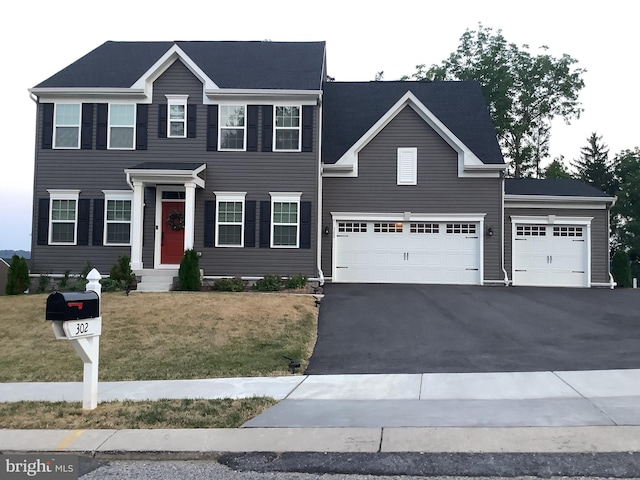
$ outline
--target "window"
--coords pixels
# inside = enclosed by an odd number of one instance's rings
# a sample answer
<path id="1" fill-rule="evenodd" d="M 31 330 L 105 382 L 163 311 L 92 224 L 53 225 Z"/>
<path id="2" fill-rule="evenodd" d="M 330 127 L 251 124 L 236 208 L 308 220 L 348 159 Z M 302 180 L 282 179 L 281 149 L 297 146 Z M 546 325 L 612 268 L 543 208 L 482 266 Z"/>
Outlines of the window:
<path id="1" fill-rule="evenodd" d="M 439 233 L 439 223 L 410 223 L 410 233 L 416 233 L 435 234 Z"/>
<path id="2" fill-rule="evenodd" d="M 275 106 L 274 150 L 279 151 L 300 151 L 301 135 L 301 106 Z"/>
<path id="3" fill-rule="evenodd" d="M 476 224 L 458 223 L 447 223 L 446 226 L 446 233 L 451 234 L 476 234 Z"/>
<path id="4" fill-rule="evenodd" d="M 516 236 L 546 236 L 546 226 L 526 225 L 517 225 L 516 230 Z"/>
<path id="5" fill-rule="evenodd" d="M 367 223 L 355 222 L 338 222 L 338 232 L 343 233 L 367 233 Z"/>
<path id="6" fill-rule="evenodd" d="M 108 149 L 134 149 L 135 145 L 135 120 L 136 105 L 132 104 L 110 104 L 109 107 Z"/>
<path id="7" fill-rule="evenodd" d="M 215 242 L 215 247 L 244 247 L 244 206 L 246 193 L 224 193 L 214 192 L 216 196 L 216 219 Z"/>
<path id="8" fill-rule="evenodd" d="M 299 210 L 301 193 L 294 193 L 288 194 L 286 193 L 272 194 L 272 224 L 271 247 L 284 248 L 299 248 L 299 231 L 300 221 Z"/>
<path id="9" fill-rule="evenodd" d="M 245 145 L 246 132 L 245 123 L 245 106 L 227 105 L 221 105 L 219 108 L 220 115 L 219 126 L 220 150 L 245 150 Z"/>
<path id="10" fill-rule="evenodd" d="M 561 227 L 553 226 L 553 236 L 556 237 L 560 236 L 561 237 L 583 237 L 583 231 L 582 227 L 565 226 Z"/>
<path id="11" fill-rule="evenodd" d="M 76 239 L 77 213 L 79 190 L 49 190 L 50 198 L 50 217 L 49 234 L 49 244 L 54 245 L 76 245 Z"/>
<path id="12" fill-rule="evenodd" d="M 54 127 L 54 148 L 80 149 L 81 104 L 55 104 Z"/>
<path id="13" fill-rule="evenodd" d="M 170 138 L 186 138 L 186 129 L 187 101 L 188 95 L 167 95 L 168 103 L 168 125 L 167 136 Z"/>
<path id="14" fill-rule="evenodd" d="M 109 191 L 104 191 L 105 195 L 105 230 L 104 245 L 130 245 L 131 241 L 131 229 L 132 201 L 133 197 L 131 192 Z"/>
<path id="15" fill-rule="evenodd" d="M 417 185 L 417 147 L 411 147 L 409 148 L 397 148 L 397 185 Z"/>
<path id="16" fill-rule="evenodd" d="M 403 223 L 374 223 L 374 233 L 403 233 Z"/>

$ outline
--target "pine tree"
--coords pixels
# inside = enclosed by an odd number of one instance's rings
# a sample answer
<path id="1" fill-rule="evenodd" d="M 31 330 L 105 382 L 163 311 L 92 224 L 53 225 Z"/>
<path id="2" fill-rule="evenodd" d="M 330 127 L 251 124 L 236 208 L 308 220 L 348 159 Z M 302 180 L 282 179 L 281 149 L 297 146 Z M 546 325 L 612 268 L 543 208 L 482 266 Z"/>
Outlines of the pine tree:
<path id="1" fill-rule="evenodd" d="M 609 161 L 609 148 L 602 140 L 602 136 L 597 135 L 594 131 L 589 137 L 587 146 L 581 148 L 580 158 L 571 163 L 576 172 L 576 177 L 584 182 L 589 184 L 609 195 L 613 196 L 617 189 L 612 162 Z"/>
<path id="2" fill-rule="evenodd" d="M 18 295 L 24 293 L 29 287 L 29 272 L 27 263 L 25 259 L 17 255 L 13 255 L 7 274 L 7 282 L 5 292 L 8 295 Z"/>

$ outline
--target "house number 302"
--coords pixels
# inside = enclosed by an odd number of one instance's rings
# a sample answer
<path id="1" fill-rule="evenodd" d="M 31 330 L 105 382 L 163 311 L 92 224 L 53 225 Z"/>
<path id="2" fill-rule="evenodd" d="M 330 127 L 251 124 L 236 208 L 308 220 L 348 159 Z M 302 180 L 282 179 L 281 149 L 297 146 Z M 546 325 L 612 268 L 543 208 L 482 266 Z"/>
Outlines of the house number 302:
<path id="1" fill-rule="evenodd" d="M 86 323 L 80 323 L 76 324 L 76 330 L 75 335 L 87 333 L 89 328 L 89 324 L 85 322 Z"/>

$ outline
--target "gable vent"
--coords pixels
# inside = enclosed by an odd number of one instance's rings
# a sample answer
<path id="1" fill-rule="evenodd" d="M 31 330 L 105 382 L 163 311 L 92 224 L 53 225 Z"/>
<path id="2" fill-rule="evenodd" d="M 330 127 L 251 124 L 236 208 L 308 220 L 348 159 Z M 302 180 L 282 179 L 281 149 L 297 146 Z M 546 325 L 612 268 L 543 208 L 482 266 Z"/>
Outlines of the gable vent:
<path id="1" fill-rule="evenodd" d="M 397 155 L 397 185 L 417 185 L 417 147 L 411 147 L 409 148 L 398 148 Z"/>

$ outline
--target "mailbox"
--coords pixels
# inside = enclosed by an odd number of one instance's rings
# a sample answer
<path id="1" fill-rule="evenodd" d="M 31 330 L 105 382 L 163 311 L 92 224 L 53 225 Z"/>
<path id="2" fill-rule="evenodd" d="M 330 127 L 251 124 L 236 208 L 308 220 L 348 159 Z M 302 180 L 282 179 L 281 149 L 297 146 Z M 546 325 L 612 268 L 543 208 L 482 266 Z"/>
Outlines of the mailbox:
<path id="1" fill-rule="evenodd" d="M 84 292 L 55 292 L 49 295 L 46 304 L 46 320 L 57 321 L 69 321 L 99 317 L 99 297 L 97 293 L 93 291 L 86 291 Z"/>

